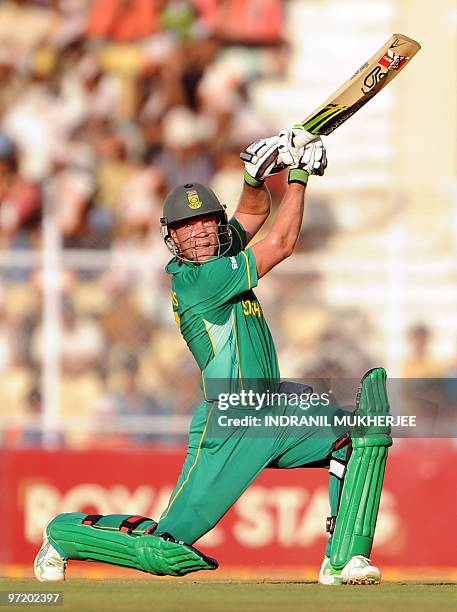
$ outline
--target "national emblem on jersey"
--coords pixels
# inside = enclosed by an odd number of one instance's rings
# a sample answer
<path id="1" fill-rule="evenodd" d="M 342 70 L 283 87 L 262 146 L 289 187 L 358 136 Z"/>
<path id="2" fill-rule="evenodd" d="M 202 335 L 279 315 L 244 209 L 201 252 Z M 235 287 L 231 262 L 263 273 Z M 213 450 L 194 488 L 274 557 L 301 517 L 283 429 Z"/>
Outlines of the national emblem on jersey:
<path id="1" fill-rule="evenodd" d="M 201 207 L 202 205 L 199 195 L 195 189 L 191 189 L 193 190 L 187 190 L 186 193 L 188 201 L 188 204 L 189 208 L 193 209 L 197 209 Z"/>

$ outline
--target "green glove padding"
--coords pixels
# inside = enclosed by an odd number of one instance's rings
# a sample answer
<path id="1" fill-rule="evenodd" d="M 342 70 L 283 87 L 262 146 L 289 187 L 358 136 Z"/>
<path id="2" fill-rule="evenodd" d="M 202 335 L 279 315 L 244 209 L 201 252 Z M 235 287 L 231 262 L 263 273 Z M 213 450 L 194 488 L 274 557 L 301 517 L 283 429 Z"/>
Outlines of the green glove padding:
<path id="1" fill-rule="evenodd" d="M 306 170 L 299 168 L 294 168 L 289 170 L 288 179 L 288 184 L 296 182 L 305 185 L 307 185 L 309 174 Z"/>
<path id="2" fill-rule="evenodd" d="M 260 187 L 264 184 L 264 180 L 259 180 L 253 177 L 246 171 L 244 173 L 244 181 L 250 186 L 256 188 Z"/>

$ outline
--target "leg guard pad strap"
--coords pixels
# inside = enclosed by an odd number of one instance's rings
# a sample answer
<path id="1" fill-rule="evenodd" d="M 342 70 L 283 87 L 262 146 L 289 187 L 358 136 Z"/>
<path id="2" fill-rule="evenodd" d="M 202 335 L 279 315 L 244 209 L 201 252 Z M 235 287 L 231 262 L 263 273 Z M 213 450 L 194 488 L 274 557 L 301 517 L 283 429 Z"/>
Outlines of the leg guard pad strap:
<path id="1" fill-rule="evenodd" d="M 119 523 L 118 527 L 119 531 L 130 534 L 134 531 L 139 531 L 146 534 L 151 533 L 156 529 L 157 523 L 148 517 L 146 517 L 139 515 L 105 515 L 95 514 L 85 516 L 82 521 L 82 525 L 95 526 L 102 528 L 112 529 L 112 519 L 117 516 L 119 517 Z M 147 529 L 138 530 L 138 526 L 148 521 L 148 525 Z M 108 519 L 108 525 L 104 525 L 104 521 L 101 519 Z"/>
<path id="2" fill-rule="evenodd" d="M 347 469 L 347 463 L 338 459 L 332 458 L 330 461 L 329 469 L 329 473 L 331 474 L 340 480 L 344 479 Z"/>
<path id="3" fill-rule="evenodd" d="M 336 524 L 336 519 L 337 517 L 332 515 L 332 516 L 327 517 L 326 522 L 326 532 L 333 534 Z"/>
<path id="4" fill-rule="evenodd" d="M 82 521 L 82 524 L 92 526 L 98 522 L 102 517 L 103 519 L 103 515 L 99 514 L 94 514 L 90 515 L 86 515 Z"/>

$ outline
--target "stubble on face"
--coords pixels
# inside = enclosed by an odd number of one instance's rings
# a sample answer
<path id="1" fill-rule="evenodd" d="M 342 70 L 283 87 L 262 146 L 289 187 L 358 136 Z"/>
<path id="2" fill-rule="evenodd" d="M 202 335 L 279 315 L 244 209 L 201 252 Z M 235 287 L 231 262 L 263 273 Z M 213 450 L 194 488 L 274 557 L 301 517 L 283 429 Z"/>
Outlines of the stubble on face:
<path id="1" fill-rule="evenodd" d="M 172 238 L 178 245 L 180 253 L 186 259 L 197 262 L 204 262 L 216 255 L 219 247 L 218 226 L 217 215 L 213 213 L 200 216 L 193 219 L 183 221 L 175 224 L 171 231 Z"/>

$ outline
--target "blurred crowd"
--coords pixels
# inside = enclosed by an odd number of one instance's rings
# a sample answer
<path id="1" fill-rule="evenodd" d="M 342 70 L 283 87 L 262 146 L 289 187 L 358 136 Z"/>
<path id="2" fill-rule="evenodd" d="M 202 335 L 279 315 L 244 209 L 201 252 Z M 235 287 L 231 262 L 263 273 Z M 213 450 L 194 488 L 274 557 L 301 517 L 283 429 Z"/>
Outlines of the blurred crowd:
<path id="1" fill-rule="evenodd" d="M 258 79 L 281 78 L 286 72 L 291 50 L 283 34 L 285 1 L 269 0 L 6 0 L 0 2 L 0 252 L 13 257 L 42 250 L 45 238 L 42 219 L 53 219 L 65 251 L 76 254 L 73 265 L 65 265 L 59 279 L 60 370 L 58 391 L 61 420 L 54 442 L 77 448 L 89 444 L 116 446 L 183 441 L 185 428 L 199 396 L 199 373 L 176 329 L 170 311 L 168 280 L 162 269 L 169 257 L 157 229 L 164 195 L 175 186 L 191 180 L 210 184 L 232 213 L 243 183 L 239 151 L 252 141 L 275 131 L 253 102 L 251 87 Z M 357 310 L 333 311 L 322 306 L 319 277 L 273 276 L 262 296 L 286 377 L 356 377 L 379 361 L 375 351 L 377 331 L 364 313 Z M 50 347 L 43 317 L 45 282 L 38 260 L 23 266 L 0 267 L 0 429 L 5 445 L 23 447 L 42 445 L 43 371 Z M 404 369 L 404 376 L 444 375 L 456 365 L 431 364 L 427 350 L 420 349 L 416 331 Z M 329 237 L 316 231 L 300 240 L 301 250 L 311 249 Z M 109 260 L 87 267 L 77 253 L 109 253 Z M 275 205 L 283 188 L 283 176 L 270 180 Z M 168 427 L 170 417 L 176 418 L 177 428 Z"/>
<path id="2" fill-rule="evenodd" d="M 250 85 L 258 79 L 283 75 L 289 52 L 283 37 L 283 3 L 278 0 L 7 0 L 0 3 L 0 250 L 15 256 L 25 252 L 40 252 L 44 243 L 43 218 L 54 220 L 64 249 L 109 251 L 113 263 L 100 269 L 65 268 L 60 281 L 60 407 L 68 444 L 88 443 L 88 436 L 98 444 L 124 444 L 121 422 L 110 427 L 118 416 L 190 415 L 198 395 L 198 375 L 177 334 L 169 314 L 169 288 L 162 268 L 168 258 L 158 230 L 163 197 L 171 188 L 191 179 L 212 185 L 231 212 L 235 208 L 242 182 L 242 166 L 238 154 L 250 141 L 269 134 L 271 128 L 251 102 Z M 43 306 L 44 281 L 37 262 L 29 267 L 2 267 L 0 281 L 0 350 L 1 414 L 14 417 L 4 436 L 8 444 L 41 443 L 36 422 L 42 411 L 44 353 Z M 144 435 L 140 427 L 127 441 L 172 440 L 170 434 Z M 144 262 L 134 269 L 122 266 L 129 255 Z M 181 385 L 173 385 L 178 371 Z"/>
<path id="3" fill-rule="evenodd" d="M 45 209 L 55 210 L 64 239 L 64 245 L 73 248 L 109 248 L 128 243 L 153 248 L 163 194 L 192 176 L 193 180 L 224 187 L 221 197 L 234 207 L 239 189 L 240 164 L 237 153 L 252 140 L 269 133 L 269 127 L 250 102 L 249 86 L 256 79 L 282 74 L 289 51 L 282 39 L 282 3 L 277 0 L 218 1 L 209 0 L 5 0 L 0 7 L 0 248 L 21 248 L 40 245 L 39 223 Z"/>

